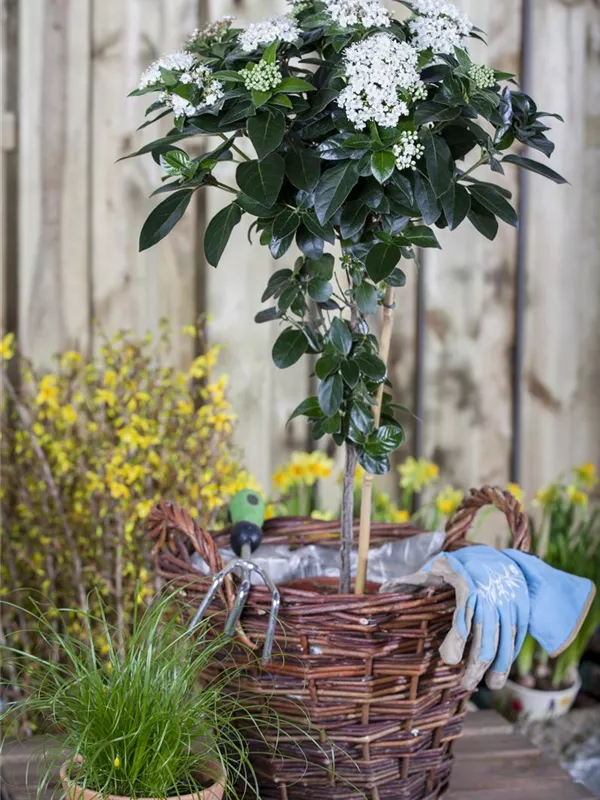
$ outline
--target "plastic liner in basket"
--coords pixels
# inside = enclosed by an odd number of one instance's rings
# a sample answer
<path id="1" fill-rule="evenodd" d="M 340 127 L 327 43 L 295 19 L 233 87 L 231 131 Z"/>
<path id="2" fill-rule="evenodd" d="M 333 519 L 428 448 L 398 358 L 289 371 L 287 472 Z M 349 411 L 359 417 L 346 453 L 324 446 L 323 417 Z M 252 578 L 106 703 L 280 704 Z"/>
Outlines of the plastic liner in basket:
<path id="1" fill-rule="evenodd" d="M 292 580 L 300 578 L 324 577 L 335 578 L 339 577 L 339 555 L 333 548 L 316 545 L 310 545 L 294 549 L 286 545 L 275 545 L 263 544 L 252 554 L 252 561 L 267 572 L 276 584 L 286 583 Z M 439 553 L 443 547 L 446 535 L 442 532 L 420 533 L 402 541 L 388 542 L 369 551 L 367 579 L 379 584 L 407 576 L 417 571 L 431 558 Z M 204 574 L 210 574 L 209 566 L 197 553 L 191 557 L 191 564 Z M 237 556 L 229 548 L 219 551 L 226 564 Z M 352 575 L 356 576 L 357 554 L 354 550 L 351 555 L 351 565 Z M 253 583 L 261 582 L 259 577 L 252 575 Z"/>

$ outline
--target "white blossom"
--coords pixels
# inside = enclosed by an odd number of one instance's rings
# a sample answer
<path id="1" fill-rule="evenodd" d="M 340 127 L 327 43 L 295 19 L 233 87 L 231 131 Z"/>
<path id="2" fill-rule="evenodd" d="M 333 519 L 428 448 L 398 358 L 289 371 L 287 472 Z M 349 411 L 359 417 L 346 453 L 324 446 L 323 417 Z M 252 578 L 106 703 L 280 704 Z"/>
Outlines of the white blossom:
<path id="1" fill-rule="evenodd" d="M 379 4 L 378 0 L 324 0 L 329 16 L 339 27 L 344 28 L 360 25 L 365 28 L 376 27 L 388 27 L 390 23 L 390 14 L 388 10 Z"/>
<path id="2" fill-rule="evenodd" d="M 189 43 L 192 44 L 199 42 L 211 40 L 221 41 L 223 36 L 231 26 L 236 17 L 229 15 L 224 15 L 223 17 L 200 28 L 195 29 L 189 38 Z"/>
<path id="3" fill-rule="evenodd" d="M 274 15 L 259 22 L 250 24 L 247 29 L 240 34 L 238 38 L 241 49 L 245 52 L 253 52 L 261 45 L 266 46 L 277 40 L 290 43 L 294 41 L 299 37 L 301 32 L 296 21 L 292 16 L 286 15 Z"/>
<path id="4" fill-rule="evenodd" d="M 477 87 L 481 89 L 490 88 L 494 86 L 496 82 L 495 73 L 493 69 L 484 65 L 480 65 L 472 64 L 469 70 L 469 76 L 474 82 Z"/>
<path id="5" fill-rule="evenodd" d="M 156 84 L 162 84 L 162 80 L 161 69 L 177 72 L 182 71 L 186 71 L 193 67 L 196 59 L 192 53 L 185 51 L 179 51 L 161 58 L 156 61 L 147 68 L 141 76 L 138 89 L 143 89 Z"/>
<path id="6" fill-rule="evenodd" d="M 243 77 L 245 87 L 251 91 L 253 90 L 266 92 L 276 88 L 281 82 L 283 77 L 279 67 L 275 64 L 271 64 L 261 61 L 255 65 L 249 65 L 238 73 Z"/>
<path id="7" fill-rule="evenodd" d="M 224 92 L 222 83 L 212 77 L 212 71 L 203 64 L 192 64 L 187 70 L 179 75 L 179 84 L 189 85 L 193 84 L 197 90 L 194 103 L 184 98 L 173 91 L 173 87 L 167 87 L 163 85 L 163 90 L 159 96 L 159 100 L 172 108 L 175 117 L 190 116 L 204 109 L 213 105 L 222 97 Z"/>
<path id="8" fill-rule="evenodd" d="M 418 16 L 409 20 L 409 29 L 413 35 L 412 43 L 418 50 L 431 49 L 436 53 L 452 53 L 455 47 L 461 45 L 462 39 L 470 34 L 473 26 L 467 15 L 462 12 L 453 4 L 434 0 L 414 0 L 413 5 Z"/>
<path id="9" fill-rule="evenodd" d="M 410 97 L 409 89 L 419 84 L 418 64 L 418 52 L 406 42 L 400 42 L 388 33 L 379 33 L 347 47 L 344 54 L 345 72 L 347 84 L 340 94 L 337 101 L 358 130 L 362 130 L 368 121 L 374 121 L 384 127 L 396 127 L 401 116 L 408 115 L 409 109 L 407 101 Z"/>
<path id="10" fill-rule="evenodd" d="M 427 99 L 428 93 L 427 87 L 420 79 L 415 85 L 411 86 L 409 90 L 412 98 L 413 102 Z"/>
<path id="11" fill-rule="evenodd" d="M 403 131 L 399 142 L 393 146 L 393 152 L 396 159 L 396 168 L 399 170 L 410 168 L 415 169 L 417 160 L 421 158 L 424 152 L 424 146 L 419 142 L 418 133 L 415 131 Z"/>

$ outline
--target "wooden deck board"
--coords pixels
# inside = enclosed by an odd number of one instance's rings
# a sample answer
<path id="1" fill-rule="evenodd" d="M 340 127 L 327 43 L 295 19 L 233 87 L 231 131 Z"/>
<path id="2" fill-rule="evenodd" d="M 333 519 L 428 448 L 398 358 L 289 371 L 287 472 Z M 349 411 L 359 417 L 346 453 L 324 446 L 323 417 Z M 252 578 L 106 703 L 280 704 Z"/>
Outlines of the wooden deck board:
<path id="1" fill-rule="evenodd" d="M 543 757 L 535 746 L 520 734 L 512 731 L 512 726 L 494 712 L 479 712 L 467 715 L 463 737 L 455 743 L 456 764 L 453 772 L 450 789 L 444 800 L 536 800 L 584 800 L 595 797 L 586 788 L 571 781 L 568 775 L 555 763 Z M 0 766 L 3 790 L 8 789 L 11 800 L 33 800 L 36 795 L 40 764 L 39 757 L 44 748 L 42 737 L 22 742 L 6 742 L 0 754 Z M 38 800 L 50 800 L 50 789 Z"/>

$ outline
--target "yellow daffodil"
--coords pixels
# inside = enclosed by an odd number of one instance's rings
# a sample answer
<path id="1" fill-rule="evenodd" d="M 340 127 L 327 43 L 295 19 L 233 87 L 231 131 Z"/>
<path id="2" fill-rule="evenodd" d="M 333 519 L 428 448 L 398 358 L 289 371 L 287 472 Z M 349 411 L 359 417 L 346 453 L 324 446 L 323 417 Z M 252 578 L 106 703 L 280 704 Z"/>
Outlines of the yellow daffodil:
<path id="1" fill-rule="evenodd" d="M 405 489 L 409 489 L 416 492 L 420 492 L 424 488 L 436 480 L 439 476 L 439 467 L 433 463 L 423 458 L 416 459 L 410 455 L 404 463 L 397 468 L 400 475 L 400 486 Z"/>
<path id="2" fill-rule="evenodd" d="M 572 505 L 584 507 L 588 505 L 588 496 L 585 492 L 581 490 L 575 485 L 568 485 L 566 489 L 567 498 Z"/>
<path id="3" fill-rule="evenodd" d="M 449 516 L 453 514 L 459 506 L 463 499 L 463 492 L 460 490 L 455 490 L 452 486 L 448 485 L 437 495 L 435 502 L 436 508 L 439 513 L 445 516 Z"/>
<path id="4" fill-rule="evenodd" d="M 596 466 L 592 463 L 584 463 L 573 469 L 576 480 L 584 489 L 589 490 L 593 489 L 597 481 L 597 473 Z"/>
<path id="5" fill-rule="evenodd" d="M 13 358 L 15 351 L 14 341 L 15 339 L 14 333 L 9 333 L 4 336 L 0 342 L 0 360 L 9 360 Z"/>
<path id="6" fill-rule="evenodd" d="M 408 522 L 410 519 L 410 515 L 407 510 L 403 509 L 391 508 L 389 516 L 389 521 L 395 523 L 402 524 Z"/>
<path id="7" fill-rule="evenodd" d="M 513 495 L 517 499 L 521 506 L 523 506 L 525 494 L 523 489 L 517 484 L 512 482 L 507 484 L 506 488 L 509 493 Z"/>
<path id="8" fill-rule="evenodd" d="M 559 499 L 561 495 L 561 490 L 559 484 L 550 484 L 537 491 L 535 496 L 534 505 L 540 506 L 543 508 L 547 508 Z"/>
<path id="9" fill-rule="evenodd" d="M 318 520 L 325 521 L 331 521 L 335 518 L 333 512 L 329 511 L 319 510 L 316 509 L 311 512 L 311 518 Z"/>

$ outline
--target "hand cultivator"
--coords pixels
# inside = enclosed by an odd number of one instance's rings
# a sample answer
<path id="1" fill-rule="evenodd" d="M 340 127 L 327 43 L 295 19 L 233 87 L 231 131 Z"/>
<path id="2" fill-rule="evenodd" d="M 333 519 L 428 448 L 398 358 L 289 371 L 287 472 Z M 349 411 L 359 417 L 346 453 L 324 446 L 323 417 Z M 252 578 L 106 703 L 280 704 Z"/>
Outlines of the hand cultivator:
<path id="1" fill-rule="evenodd" d="M 235 571 L 241 572 L 241 582 L 233 606 L 225 623 L 225 635 L 233 636 L 248 597 L 252 583 L 253 574 L 258 575 L 271 592 L 272 600 L 268 625 L 263 648 L 262 662 L 264 666 L 270 661 L 280 601 L 280 594 L 275 584 L 267 573 L 250 560 L 251 555 L 260 545 L 262 538 L 262 525 L 264 521 L 264 502 L 256 492 L 245 490 L 238 493 L 233 500 L 230 509 L 232 523 L 231 548 L 238 557 L 232 561 L 216 575 L 201 604 L 191 620 L 188 630 L 192 632 L 204 615 L 227 577 Z"/>

